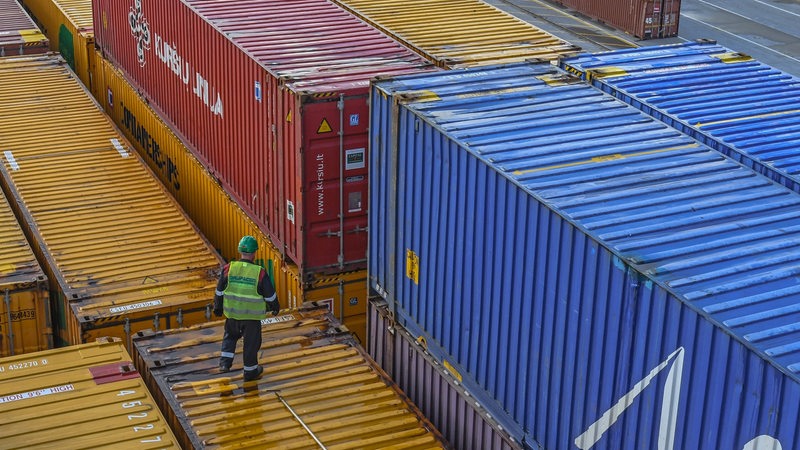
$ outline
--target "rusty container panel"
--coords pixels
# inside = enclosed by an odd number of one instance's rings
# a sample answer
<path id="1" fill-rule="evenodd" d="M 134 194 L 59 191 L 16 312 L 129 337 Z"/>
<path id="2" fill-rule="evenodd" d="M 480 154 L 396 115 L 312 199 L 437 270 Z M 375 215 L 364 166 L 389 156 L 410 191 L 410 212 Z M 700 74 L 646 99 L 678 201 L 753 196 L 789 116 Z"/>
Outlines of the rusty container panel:
<path id="1" fill-rule="evenodd" d="M 258 362 L 265 367 L 261 379 L 243 382 L 241 355 L 236 355 L 232 372 L 220 373 L 217 367 L 223 330 L 222 322 L 205 324 L 181 330 L 170 330 L 158 333 L 142 332 L 134 339 L 135 363 L 156 398 L 184 448 L 265 448 L 298 449 L 316 448 L 401 449 L 446 448 L 440 435 L 390 379 L 329 313 L 324 306 L 311 304 L 262 321 L 262 343 Z"/>
<path id="2" fill-rule="evenodd" d="M 415 53 L 326 0 L 239 2 L 222 2 L 143 0 L 132 5 L 108 0 L 93 2 L 96 40 L 104 56 L 118 67 L 152 106 L 261 228 L 267 231 L 278 248 L 297 264 L 302 274 L 335 273 L 366 268 L 367 174 L 367 106 L 369 80 L 377 76 L 432 70 L 433 66 Z"/>
<path id="3" fill-rule="evenodd" d="M 556 3 L 561 4 L 643 40 L 673 37 L 678 35 L 680 8 L 680 0 L 550 0 Z"/>
<path id="4" fill-rule="evenodd" d="M 49 40 L 50 49 L 60 53 L 85 86 L 97 97 L 98 93 L 95 78 L 96 68 L 93 25 L 91 7 L 91 0 L 21 0 L 22 4 Z"/>
<path id="5" fill-rule="evenodd" d="M 129 354 L 121 341 L 105 339 L 97 342 L 0 359 L 0 418 L 0 447 L 6 449 L 63 449 L 96 448 L 177 449 L 181 448 L 141 377 L 134 367 Z"/>
<path id="6" fill-rule="evenodd" d="M 477 450 L 520 450 L 524 447 L 496 422 L 482 404 L 466 391 L 462 384 L 462 380 L 435 359 L 409 332 L 396 322 L 387 304 L 383 299 L 374 298 L 369 300 L 368 311 L 369 343 L 367 347 L 369 354 L 389 375 L 421 410 L 454 448 Z"/>
<path id="7" fill-rule="evenodd" d="M 0 122 L 0 146 L 3 150 L 1 172 L 3 185 L 24 226 L 28 238 L 51 283 L 51 290 L 59 295 L 53 303 L 60 344 L 79 344 L 103 335 L 127 338 L 131 332 L 147 328 L 168 328 L 206 322 L 222 260 L 175 201 L 77 81 L 62 59 L 54 56 L 3 59 L 0 63 L 0 116 L 9 118 Z"/>
<path id="8" fill-rule="evenodd" d="M 0 57 L 47 53 L 49 44 L 47 38 L 16 0 L 0 0 Z"/>
<path id="9" fill-rule="evenodd" d="M 49 349 L 53 347 L 53 343 L 47 278 L 37 260 L 5 196 L 0 190 L 0 357 Z"/>
<path id="10" fill-rule="evenodd" d="M 552 60 L 577 53 L 579 48 L 535 26 L 480 0 L 416 0 L 410 8 L 408 0 L 385 0 L 378 2 L 371 0 L 332 0 L 337 4 L 408 46 L 416 52 L 444 68 L 458 68 L 525 61 L 533 59 Z"/>

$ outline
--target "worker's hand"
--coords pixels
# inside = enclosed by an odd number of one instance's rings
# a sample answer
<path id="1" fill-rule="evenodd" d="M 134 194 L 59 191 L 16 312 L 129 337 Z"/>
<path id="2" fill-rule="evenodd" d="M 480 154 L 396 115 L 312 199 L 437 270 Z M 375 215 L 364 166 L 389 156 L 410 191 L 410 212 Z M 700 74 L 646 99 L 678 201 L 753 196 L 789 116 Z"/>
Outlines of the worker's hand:
<path id="1" fill-rule="evenodd" d="M 215 307 L 213 311 L 214 315 L 217 317 L 221 317 L 223 316 L 223 312 L 222 308 L 217 308 Z"/>
<path id="2" fill-rule="evenodd" d="M 277 316 L 280 310 L 280 305 L 277 299 L 272 301 L 267 301 L 266 303 L 268 311 L 272 312 L 274 316 Z"/>

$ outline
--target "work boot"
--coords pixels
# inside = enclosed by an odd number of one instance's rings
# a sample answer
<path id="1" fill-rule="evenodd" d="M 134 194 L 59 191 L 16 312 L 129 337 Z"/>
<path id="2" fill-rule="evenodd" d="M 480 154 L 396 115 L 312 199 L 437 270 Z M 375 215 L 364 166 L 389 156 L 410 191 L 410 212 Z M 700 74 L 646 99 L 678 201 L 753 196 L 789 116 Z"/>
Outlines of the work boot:
<path id="1" fill-rule="evenodd" d="M 222 357 L 219 360 L 219 369 L 221 373 L 229 372 L 231 368 L 232 364 L 232 358 Z"/>
<path id="2" fill-rule="evenodd" d="M 244 381 L 250 381 L 258 379 L 262 375 L 263 371 L 263 367 L 259 365 L 256 370 L 245 370 L 243 373 L 243 377 Z"/>

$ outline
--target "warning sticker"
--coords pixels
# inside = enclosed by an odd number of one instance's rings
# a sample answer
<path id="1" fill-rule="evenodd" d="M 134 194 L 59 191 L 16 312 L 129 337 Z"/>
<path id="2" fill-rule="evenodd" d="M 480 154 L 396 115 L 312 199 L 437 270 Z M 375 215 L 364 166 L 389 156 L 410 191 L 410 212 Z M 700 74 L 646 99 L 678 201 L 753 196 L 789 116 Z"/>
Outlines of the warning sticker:
<path id="1" fill-rule="evenodd" d="M 332 129 L 329 124 L 327 120 L 323 118 L 322 122 L 319 127 L 317 131 L 318 134 L 327 133 L 332 131 Z"/>

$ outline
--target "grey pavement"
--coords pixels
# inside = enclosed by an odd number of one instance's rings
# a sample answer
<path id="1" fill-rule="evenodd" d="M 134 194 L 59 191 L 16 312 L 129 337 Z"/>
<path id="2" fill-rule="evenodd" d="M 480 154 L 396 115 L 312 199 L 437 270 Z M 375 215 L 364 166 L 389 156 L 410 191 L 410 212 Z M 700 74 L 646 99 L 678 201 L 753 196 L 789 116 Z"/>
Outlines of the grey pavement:
<path id="1" fill-rule="evenodd" d="M 800 77 L 800 0 L 682 0 L 678 37 L 665 39 L 641 40 L 582 16 L 559 5 L 542 0 L 484 0 L 490 4 L 580 47 L 588 52 L 604 51 L 628 46 L 649 46 L 701 39 L 711 39 L 732 50 L 747 54 L 766 64 Z"/>

